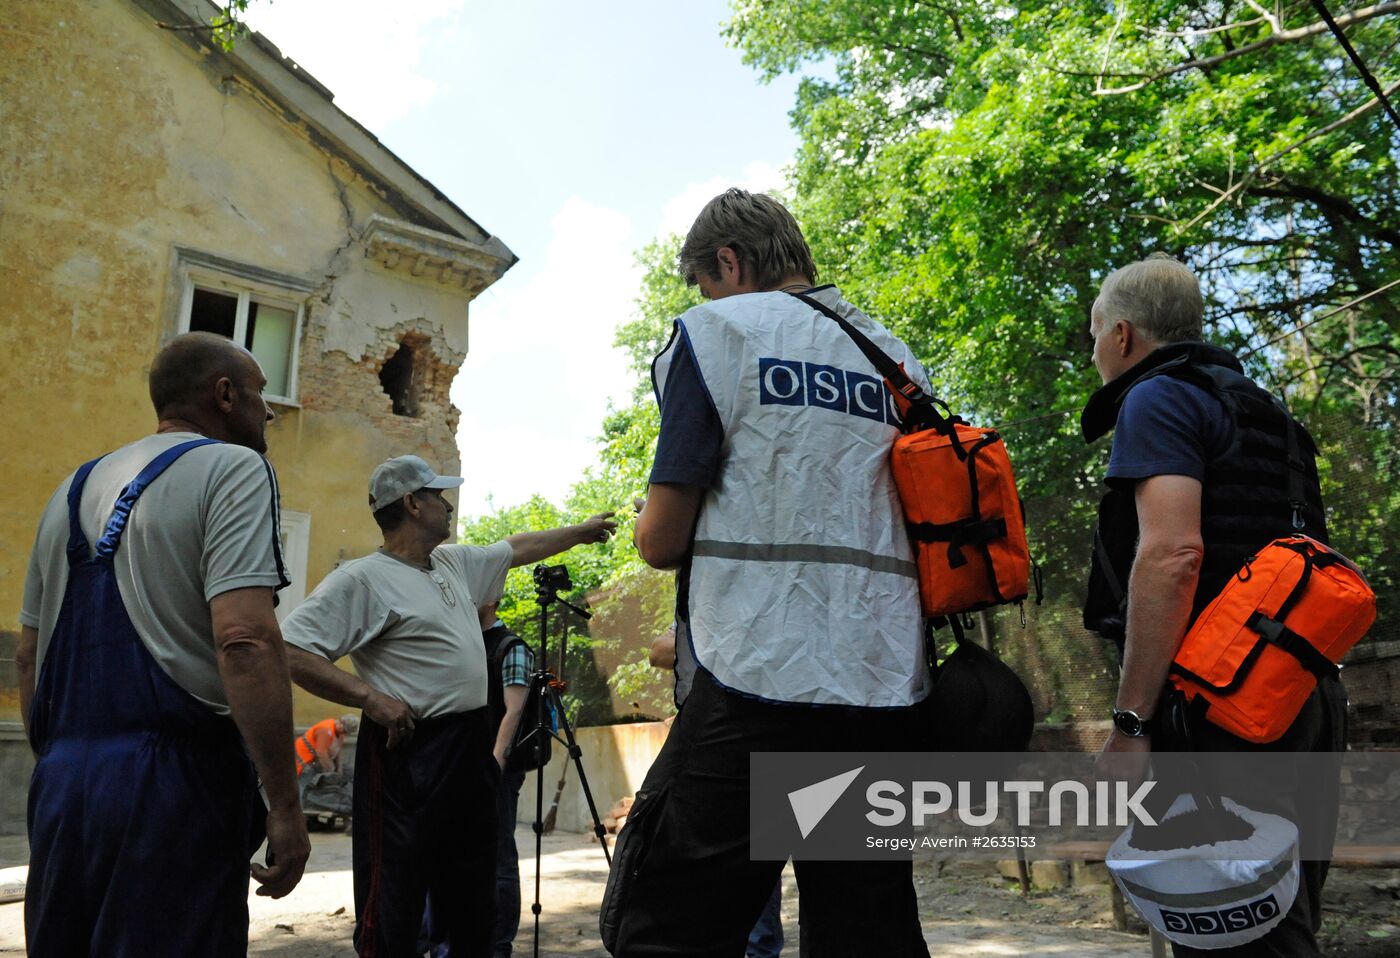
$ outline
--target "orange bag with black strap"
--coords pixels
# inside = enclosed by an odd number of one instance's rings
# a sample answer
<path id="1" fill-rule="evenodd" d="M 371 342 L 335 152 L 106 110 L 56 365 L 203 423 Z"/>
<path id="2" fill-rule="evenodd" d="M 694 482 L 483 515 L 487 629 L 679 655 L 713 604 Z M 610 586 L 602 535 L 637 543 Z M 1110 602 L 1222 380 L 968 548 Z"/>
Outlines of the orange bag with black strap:
<path id="1" fill-rule="evenodd" d="M 1289 728 L 1320 679 L 1337 675 L 1340 660 L 1365 634 L 1376 617 L 1376 597 L 1361 571 L 1340 553 L 1305 535 L 1276 539 L 1251 558 L 1198 617 L 1182 641 L 1170 671 L 1170 681 L 1212 724 L 1248 741 L 1261 744 L 1276 741 Z"/>
<path id="2" fill-rule="evenodd" d="M 915 555 L 923 612 L 926 617 L 946 617 L 1024 599 L 1028 595 L 1031 567 L 1022 507 L 1006 447 L 996 430 L 972 426 L 950 412 L 945 403 L 924 393 L 895 362 L 839 314 L 807 295 L 791 294 L 836 322 L 873 364 L 893 394 L 903 422 L 891 453 L 891 467 Z"/>

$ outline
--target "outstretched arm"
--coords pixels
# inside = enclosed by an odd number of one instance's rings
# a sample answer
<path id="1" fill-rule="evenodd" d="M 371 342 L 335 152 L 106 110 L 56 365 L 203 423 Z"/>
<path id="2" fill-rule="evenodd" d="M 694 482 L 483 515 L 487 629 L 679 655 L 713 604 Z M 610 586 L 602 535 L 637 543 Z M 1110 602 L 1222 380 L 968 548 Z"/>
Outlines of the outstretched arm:
<path id="1" fill-rule="evenodd" d="M 582 523 L 543 531 L 520 533 L 507 537 L 505 541 L 511 545 L 513 552 L 512 567 L 536 563 L 581 544 L 605 542 L 617 528 L 611 511 L 589 517 Z"/>

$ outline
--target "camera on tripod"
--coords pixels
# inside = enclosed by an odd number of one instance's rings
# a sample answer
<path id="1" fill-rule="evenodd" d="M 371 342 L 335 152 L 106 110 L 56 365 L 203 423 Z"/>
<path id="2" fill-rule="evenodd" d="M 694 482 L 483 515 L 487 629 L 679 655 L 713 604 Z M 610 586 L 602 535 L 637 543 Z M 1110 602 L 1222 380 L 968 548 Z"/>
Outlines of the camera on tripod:
<path id="1" fill-rule="evenodd" d="M 559 593 L 572 591 L 574 587 L 567 566 L 540 563 L 532 569 L 538 607 L 539 648 L 521 722 L 526 734 L 516 740 L 514 748 L 534 748 L 536 757 L 534 833 L 536 837 L 535 899 L 530 908 L 534 916 L 534 957 L 539 955 L 540 918 L 542 911 L 540 900 L 540 865 L 544 827 L 544 766 L 549 756 L 549 741 L 556 741 L 567 746 L 567 759 L 562 768 L 567 771 L 569 760 L 576 767 L 580 786 L 594 825 L 594 832 L 610 867 L 612 860 L 607 839 L 582 763 L 582 755 L 561 697 L 567 686 L 563 678 L 569 629 L 559 629 L 558 674 L 550 672 L 548 666 L 548 609 L 557 602 L 586 621 L 592 617 L 589 611 L 561 597 Z M 563 771 L 554 797 L 556 808 L 564 785 Z"/>
<path id="2" fill-rule="evenodd" d="M 540 563 L 533 567 L 533 576 L 537 593 L 544 595 L 554 595 L 560 592 L 567 592 L 572 590 L 573 586 L 568 569 L 564 564 L 551 566 Z"/>

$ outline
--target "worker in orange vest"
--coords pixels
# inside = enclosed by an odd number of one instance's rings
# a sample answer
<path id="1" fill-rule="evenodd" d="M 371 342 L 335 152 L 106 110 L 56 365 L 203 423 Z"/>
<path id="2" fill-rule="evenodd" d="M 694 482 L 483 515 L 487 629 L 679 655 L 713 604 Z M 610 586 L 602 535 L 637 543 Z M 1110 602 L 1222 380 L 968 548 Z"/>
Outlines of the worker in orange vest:
<path id="1" fill-rule="evenodd" d="M 360 722 L 356 716 L 347 714 L 339 718 L 329 718 L 315 724 L 295 740 L 298 777 L 314 764 L 323 772 L 341 772 L 340 754 L 345 738 L 357 731 Z"/>

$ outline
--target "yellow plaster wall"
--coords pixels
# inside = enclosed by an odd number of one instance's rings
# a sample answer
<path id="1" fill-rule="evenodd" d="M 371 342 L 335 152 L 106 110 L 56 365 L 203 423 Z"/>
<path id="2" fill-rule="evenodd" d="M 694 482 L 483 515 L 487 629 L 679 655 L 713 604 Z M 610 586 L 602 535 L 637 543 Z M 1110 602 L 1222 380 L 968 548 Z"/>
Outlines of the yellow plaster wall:
<path id="1" fill-rule="evenodd" d="M 319 284 L 307 301 L 300 361 L 302 382 L 320 385 L 270 428 L 270 457 L 281 478 L 284 508 L 312 514 L 307 591 L 341 559 L 363 555 L 380 541 L 366 505 L 366 477 L 387 456 L 413 451 L 446 469 L 457 469 L 456 414 L 446 403 L 446 386 L 420 419 L 395 418 L 377 380 L 377 368 L 392 352 L 397 331 L 410 327 L 430 334 L 448 382 L 466 351 L 467 295 L 373 265 L 354 241 L 369 214 L 397 215 L 372 189 L 306 137 L 293 121 L 270 110 L 246 84 L 220 73 L 227 65 L 156 28 L 150 15 L 126 0 L 18 0 L 0 21 L 0 311 L 0 351 L 5 357 L 0 438 L 6 461 L 0 495 L 0 631 L 16 630 L 25 569 L 36 520 L 56 484 L 82 461 L 152 431 L 154 420 L 144 386 L 150 360 L 174 330 L 180 290 L 173 274 L 174 246 L 192 248 Z M 321 718 L 322 705 L 299 702 L 299 718 Z"/>

